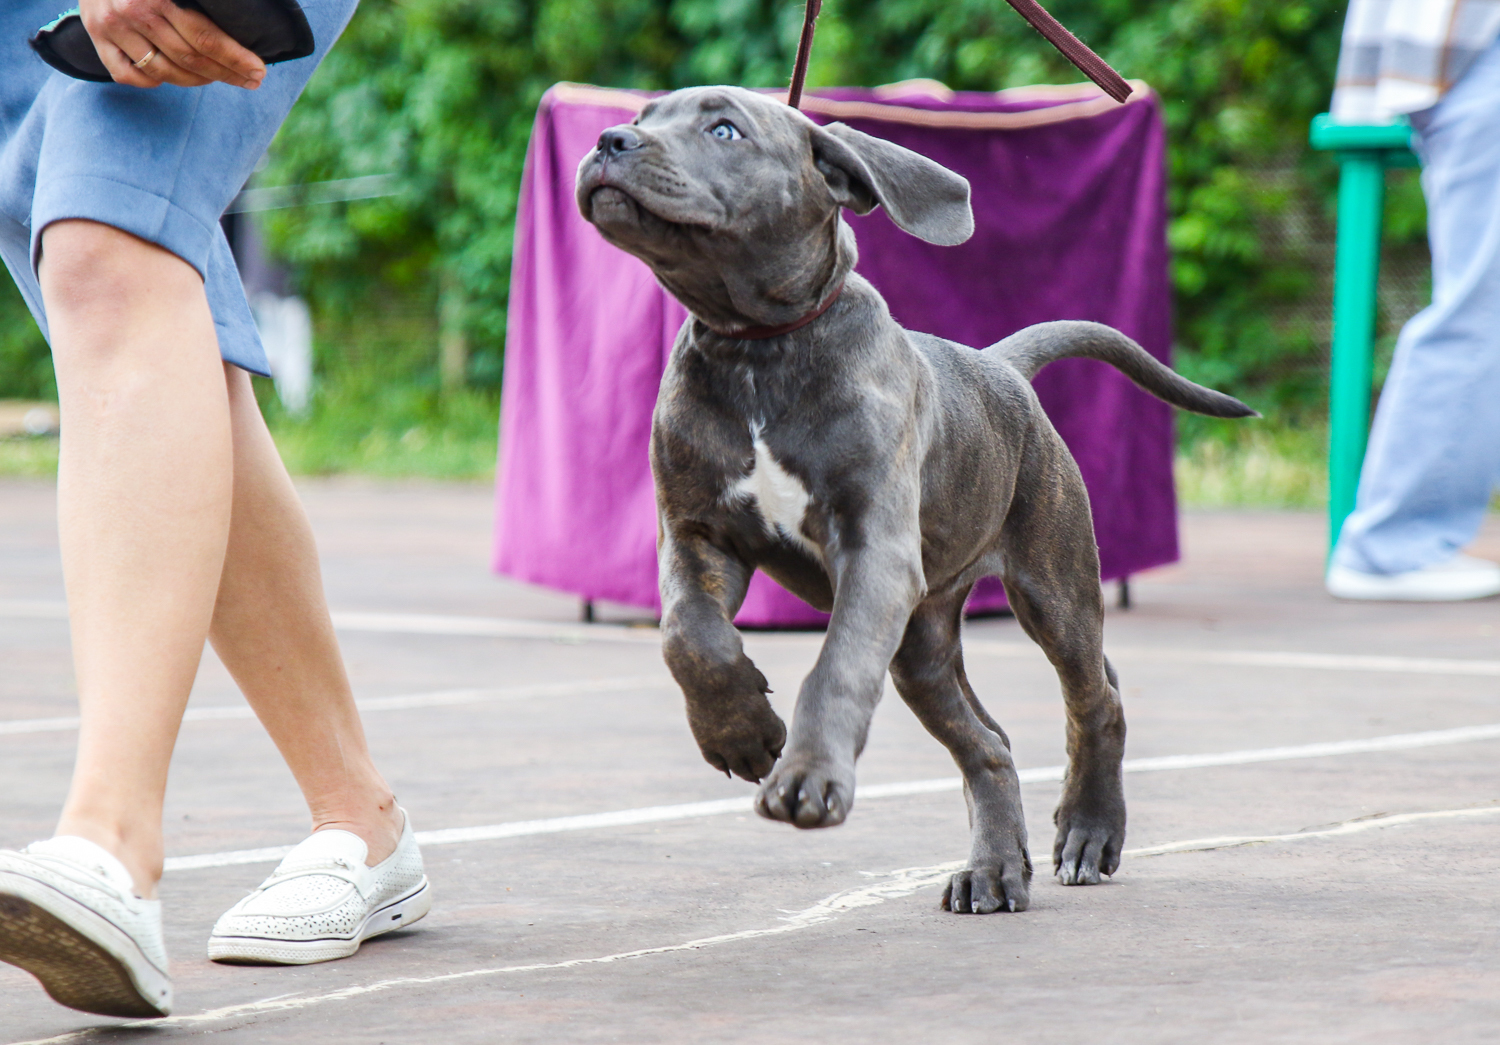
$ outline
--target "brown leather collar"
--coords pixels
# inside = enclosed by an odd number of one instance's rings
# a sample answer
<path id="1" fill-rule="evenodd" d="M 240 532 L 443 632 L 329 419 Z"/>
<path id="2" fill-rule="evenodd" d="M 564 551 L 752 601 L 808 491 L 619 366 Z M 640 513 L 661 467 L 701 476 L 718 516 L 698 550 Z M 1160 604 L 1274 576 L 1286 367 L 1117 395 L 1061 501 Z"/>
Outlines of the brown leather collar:
<path id="1" fill-rule="evenodd" d="M 761 340 L 781 336 L 799 329 L 817 319 L 828 310 L 839 297 L 844 287 L 842 280 L 821 304 L 812 312 L 792 322 L 775 326 L 755 326 L 729 334 L 722 334 L 723 337 L 740 340 Z"/>

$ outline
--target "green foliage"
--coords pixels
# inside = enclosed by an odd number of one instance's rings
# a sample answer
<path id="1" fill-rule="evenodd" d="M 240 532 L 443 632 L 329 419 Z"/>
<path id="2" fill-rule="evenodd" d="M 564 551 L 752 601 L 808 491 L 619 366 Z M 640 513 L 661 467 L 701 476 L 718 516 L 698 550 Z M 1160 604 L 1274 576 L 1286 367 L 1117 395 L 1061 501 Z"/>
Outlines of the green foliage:
<path id="1" fill-rule="evenodd" d="M 56 388 L 48 348 L 15 285 L 8 279 L 0 279 L 0 399 L 56 400 Z"/>
<path id="2" fill-rule="evenodd" d="M 263 184 L 286 184 L 379 173 L 398 174 L 402 191 L 394 197 L 276 212 L 267 223 L 270 239 L 295 266 L 317 314 L 344 322 L 360 314 L 368 301 L 392 292 L 434 304 L 434 321 L 465 334 L 471 346 L 469 380 L 481 386 L 498 385 L 517 192 L 536 103 L 551 83 L 568 78 L 663 86 L 682 49 L 666 30 L 666 11 L 652 0 L 551 0 L 543 3 L 436 0 L 364 3 L 346 35 L 325 63 L 277 140 L 272 167 L 261 178 Z"/>
<path id="3" fill-rule="evenodd" d="M 535 103 L 559 79 L 654 89 L 717 81 L 759 86 L 784 85 L 799 29 L 801 5 L 794 0 L 368 0 L 285 127 L 261 184 L 283 184 L 377 173 L 397 173 L 405 191 L 398 197 L 277 212 L 271 222 L 273 243 L 294 263 L 319 316 L 353 317 L 373 295 L 395 292 L 435 302 L 434 323 L 463 330 L 472 346 L 470 379 L 487 386 L 498 379 L 517 188 Z M 1193 376 L 1294 408 L 1320 399 L 1322 347 L 1315 328 L 1284 319 L 1318 290 L 1317 260 L 1276 232 L 1291 214 L 1322 215 L 1332 182 L 1332 162 L 1305 149 L 1307 121 L 1327 104 L 1344 6 L 1328 0 L 1053 0 L 1052 12 L 1124 72 L 1149 81 L 1163 97 L 1170 133 L 1172 274 L 1177 293 L 1181 366 Z M 820 24 L 810 84 L 874 84 L 921 76 L 973 91 L 1080 78 L 1003 0 L 828 0 Z M 1415 225 L 1409 217 L 1392 222 L 1397 238 L 1409 238 Z"/>
<path id="4" fill-rule="evenodd" d="M 303 419 L 287 417 L 271 393 L 269 382 L 260 382 L 263 408 L 272 427 L 279 450 L 291 473 L 302 475 L 353 473 L 385 477 L 418 477 L 459 480 L 492 480 L 496 462 L 497 398 L 478 390 L 467 390 L 446 396 L 397 380 L 376 384 L 363 374 L 354 381 L 329 383 L 312 415 Z"/>
<path id="5" fill-rule="evenodd" d="M 432 329 L 428 316 L 399 299 L 374 303 L 367 311 L 342 319 L 324 316 L 316 333 L 323 359 L 321 380 L 307 417 L 290 417 L 277 399 L 270 381 L 259 379 L 255 382 L 263 410 L 288 468 L 295 474 L 358 473 L 381 476 L 420 476 L 449 479 L 484 479 L 494 475 L 499 397 L 493 389 L 441 390 L 432 358 Z"/>
<path id="6" fill-rule="evenodd" d="M 1256 508 L 1307 509 L 1324 507 L 1327 499 L 1326 426 L 1240 425 L 1221 425 L 1212 433 L 1184 443 L 1177 453 L 1174 471 L 1179 502 L 1187 508 Z"/>
<path id="7" fill-rule="evenodd" d="M 536 103 L 560 79 L 657 90 L 713 81 L 768 87 L 785 84 L 801 23 L 799 0 L 367 0 L 278 136 L 260 185 L 293 184 L 373 174 L 396 174 L 402 192 L 392 197 L 280 210 L 263 216 L 273 249 L 290 262 L 315 314 L 320 390 L 311 420 L 276 419 L 278 437 L 309 439 L 304 466 L 322 470 L 356 462 L 367 437 L 398 441 L 415 428 L 437 431 L 498 394 L 517 190 Z M 1308 120 L 1327 106 L 1345 3 L 1341 0 L 1049 0 L 1048 8 L 1127 76 L 1148 80 L 1163 98 L 1169 130 L 1170 205 L 1179 366 L 1192 377 L 1233 390 L 1292 424 L 1315 423 L 1323 395 L 1333 163 L 1305 146 Z M 809 79 L 810 85 L 870 85 L 929 76 L 958 89 L 991 90 L 1032 83 L 1078 81 L 1079 75 L 1002 0 L 826 0 Z M 0 300 L 0 394 L 46 395 L 46 359 L 29 321 Z M 1421 240 L 1425 219 L 1414 177 L 1393 177 L 1388 239 L 1397 244 Z M 480 399 L 438 393 L 438 345 L 459 334 L 469 345 L 468 386 Z M 1217 438 L 1215 430 L 1191 423 L 1184 429 L 1192 439 Z"/>
<path id="8" fill-rule="evenodd" d="M 0 477 L 16 477 L 47 478 L 57 475 L 59 441 L 55 436 L 0 438 Z"/>
<path id="9" fill-rule="evenodd" d="M 1320 200 L 1331 187 L 1331 162 L 1305 148 L 1308 120 L 1327 106 L 1345 4 L 1326 0 L 1053 0 L 1048 9 L 1126 75 L 1147 80 L 1162 98 L 1169 131 L 1172 270 L 1178 313 L 1179 367 L 1199 380 L 1248 393 L 1260 385 L 1261 397 L 1289 406 L 1311 403 L 1318 395 L 1320 346 L 1310 332 L 1276 320 L 1317 290 L 1312 259 L 1286 248 L 1277 223 Z M 973 0 L 939 4 L 926 0 L 842 0 L 840 14 L 856 24 L 881 24 L 880 45 L 855 51 L 849 78 L 868 83 L 886 76 L 930 75 L 957 87 L 982 89 L 1079 78 L 1004 3 Z"/>

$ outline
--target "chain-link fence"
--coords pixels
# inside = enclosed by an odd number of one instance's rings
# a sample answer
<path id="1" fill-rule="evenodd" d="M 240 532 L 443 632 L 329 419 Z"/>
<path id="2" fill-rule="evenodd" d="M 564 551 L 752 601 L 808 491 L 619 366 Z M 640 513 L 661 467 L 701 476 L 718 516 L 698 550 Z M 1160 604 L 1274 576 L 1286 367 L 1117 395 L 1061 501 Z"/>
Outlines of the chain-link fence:
<path id="1" fill-rule="evenodd" d="M 1271 323 L 1279 336 L 1291 342 L 1309 342 L 1312 351 L 1286 355 L 1269 376 L 1280 377 L 1314 368 L 1320 377 L 1327 377 L 1331 339 L 1336 223 L 1321 199 L 1307 191 L 1305 179 L 1296 168 L 1286 167 L 1259 172 L 1256 181 L 1274 205 L 1267 208 L 1260 240 L 1268 260 L 1281 261 L 1306 273 L 1305 290 L 1274 309 Z M 1376 384 L 1383 382 L 1397 335 L 1404 324 L 1431 301 L 1430 253 L 1425 240 L 1411 235 L 1409 217 L 1395 242 L 1389 234 L 1382 250 L 1379 279 L 1376 360 Z M 1388 176 L 1393 181 L 1416 178 L 1416 171 L 1397 171 Z M 1414 183 L 1400 186 L 1409 198 L 1416 187 Z"/>

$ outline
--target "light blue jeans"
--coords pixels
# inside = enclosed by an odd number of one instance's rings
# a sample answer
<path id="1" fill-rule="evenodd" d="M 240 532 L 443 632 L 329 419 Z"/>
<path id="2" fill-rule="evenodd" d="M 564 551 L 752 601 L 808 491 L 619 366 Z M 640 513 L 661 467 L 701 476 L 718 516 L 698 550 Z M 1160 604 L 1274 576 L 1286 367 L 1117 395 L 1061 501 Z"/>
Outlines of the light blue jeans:
<path id="1" fill-rule="evenodd" d="M 1500 472 L 1500 45 L 1499 41 L 1483 54 L 1436 106 L 1412 116 L 1427 205 L 1433 272 L 1433 302 L 1404 326 L 1377 409 L 1354 510 L 1345 523 L 1332 558 L 1337 564 L 1368 573 L 1388 574 L 1417 569 L 1446 559 L 1474 539 Z"/>

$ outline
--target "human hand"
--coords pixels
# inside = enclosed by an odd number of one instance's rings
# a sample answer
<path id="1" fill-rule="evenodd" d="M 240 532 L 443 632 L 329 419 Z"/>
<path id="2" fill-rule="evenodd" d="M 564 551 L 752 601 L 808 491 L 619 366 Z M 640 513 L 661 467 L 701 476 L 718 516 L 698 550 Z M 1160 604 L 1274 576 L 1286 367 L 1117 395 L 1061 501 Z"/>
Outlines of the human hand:
<path id="1" fill-rule="evenodd" d="M 232 39 L 203 14 L 180 8 L 169 0 L 80 0 L 80 13 L 85 28 L 107 70 L 117 83 L 151 89 L 163 82 L 181 86 L 202 86 L 215 81 L 255 90 L 265 76 L 265 65 L 257 56 Z"/>

